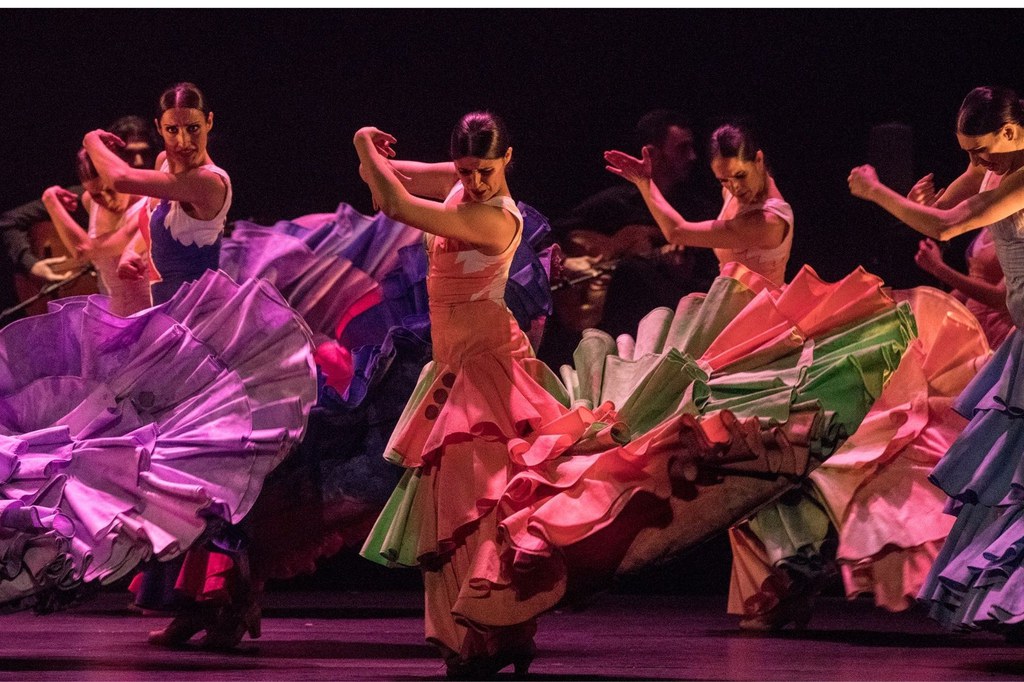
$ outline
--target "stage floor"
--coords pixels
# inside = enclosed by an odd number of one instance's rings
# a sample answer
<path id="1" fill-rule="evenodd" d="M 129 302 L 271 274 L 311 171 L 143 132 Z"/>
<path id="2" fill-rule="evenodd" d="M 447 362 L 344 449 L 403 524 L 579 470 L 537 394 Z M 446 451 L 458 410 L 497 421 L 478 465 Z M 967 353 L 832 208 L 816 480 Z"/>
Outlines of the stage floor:
<path id="1" fill-rule="evenodd" d="M 537 639 L 539 654 L 531 669 L 530 680 L 696 679 L 707 680 L 996 680 L 1024 678 L 1024 646 L 1006 644 L 1002 638 L 987 633 L 945 634 L 919 611 L 892 615 L 874 608 L 869 601 L 846 602 L 835 597 L 821 601 L 808 631 L 761 634 L 740 631 L 725 610 L 725 597 L 608 594 L 598 597 L 584 610 L 554 612 L 542 618 Z M 0 679 L 37 680 L 247 680 L 419 680 L 443 678 L 444 669 L 431 648 L 422 642 L 422 596 L 415 592 L 282 592 L 267 594 L 262 638 L 244 641 L 236 653 L 218 654 L 191 648 L 171 651 L 150 646 L 145 641 L 147 631 L 163 625 L 167 619 L 139 616 L 128 611 L 126 594 L 108 593 L 71 611 L 43 616 L 21 613 L 2 616 L 3 636 L 0 640 Z"/>

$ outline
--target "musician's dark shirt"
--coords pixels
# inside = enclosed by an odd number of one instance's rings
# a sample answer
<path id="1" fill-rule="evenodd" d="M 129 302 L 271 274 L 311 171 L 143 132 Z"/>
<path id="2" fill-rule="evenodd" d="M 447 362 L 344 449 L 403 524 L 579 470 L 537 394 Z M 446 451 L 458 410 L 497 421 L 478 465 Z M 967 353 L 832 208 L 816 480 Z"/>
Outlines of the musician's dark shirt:
<path id="1" fill-rule="evenodd" d="M 35 200 L 10 210 L 0 215 L 0 244 L 2 244 L 2 257 L 4 262 L 0 268 L 0 311 L 19 303 L 14 284 L 14 273 L 19 272 L 27 274 L 39 259 L 32 251 L 29 233 L 31 227 L 37 223 L 50 220 L 42 200 Z M 83 226 L 88 224 L 88 216 L 80 202 L 78 208 L 72 215 Z M 79 185 L 66 187 L 80 197 L 84 189 Z M 0 320 L 1 326 L 10 320 Z"/>
<path id="2" fill-rule="evenodd" d="M 51 220 L 42 201 L 36 200 L 10 210 L 0 215 L 0 239 L 3 245 L 3 252 L 8 263 L 19 271 L 27 274 L 39 259 L 32 253 L 29 237 L 29 229 L 37 223 Z M 88 223 L 88 216 L 80 202 L 72 217 L 83 226 Z M 65 188 L 79 196 L 84 192 L 82 186 L 78 185 Z"/>
<path id="3" fill-rule="evenodd" d="M 658 250 L 648 255 L 628 255 L 619 259 L 608 287 L 603 316 L 597 327 L 615 336 L 622 333 L 635 334 L 640 320 L 648 312 L 657 306 L 667 306 L 674 309 L 680 297 L 693 291 L 706 291 L 718 270 L 717 261 L 711 249 L 689 248 L 680 253 L 661 254 Z M 657 225 L 637 187 L 631 183 L 623 181 L 585 199 L 566 216 L 551 223 L 555 240 L 564 243 L 572 230 L 589 230 L 611 236 L 627 225 Z M 721 197 L 720 190 L 698 174 L 691 181 L 663 192 L 666 199 L 686 220 L 696 221 L 713 219 L 718 215 L 714 199 Z M 569 363 L 581 335 L 565 328 L 557 312 L 548 321 L 539 357 L 553 366 Z M 667 243 L 659 233 L 654 247 Z"/>
<path id="4" fill-rule="evenodd" d="M 573 229 L 584 229 L 611 235 L 626 225 L 657 225 L 648 209 L 638 188 L 632 183 L 623 182 L 589 196 L 566 216 L 551 223 L 557 238 L 563 238 Z M 714 204 L 709 201 L 709 197 L 714 197 L 714 188 L 695 186 L 695 182 L 675 187 L 664 193 L 666 200 L 687 220 L 697 221 L 711 219 L 717 216 Z"/>

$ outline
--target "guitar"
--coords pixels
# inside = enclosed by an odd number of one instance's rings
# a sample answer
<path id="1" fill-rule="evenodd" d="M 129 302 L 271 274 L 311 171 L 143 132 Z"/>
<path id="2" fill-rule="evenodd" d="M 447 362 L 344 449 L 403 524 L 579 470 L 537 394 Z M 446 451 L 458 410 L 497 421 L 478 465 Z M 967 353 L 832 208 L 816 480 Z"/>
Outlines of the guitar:
<path id="1" fill-rule="evenodd" d="M 99 293 L 95 275 L 75 276 L 64 282 L 47 282 L 18 272 L 15 276 L 15 285 L 19 301 L 23 304 L 30 301 L 24 308 L 26 316 L 46 313 L 48 301 L 63 297 Z M 29 231 L 29 236 L 32 253 L 39 259 L 64 256 L 65 260 L 54 264 L 50 267 L 59 275 L 68 272 L 81 273 L 90 268 L 90 262 L 86 259 L 80 259 L 73 256 L 64 245 L 52 223 L 48 221 L 42 221 L 32 226 Z"/>
<path id="2" fill-rule="evenodd" d="M 552 294 L 554 307 L 566 327 L 578 332 L 599 325 L 603 316 L 606 297 L 611 278 L 620 258 L 629 256 L 674 262 L 681 258 L 682 250 L 669 246 L 654 246 L 662 239 L 658 227 L 649 225 L 626 225 L 610 235 L 584 229 L 571 230 L 562 246 L 564 258 L 552 280 Z"/>

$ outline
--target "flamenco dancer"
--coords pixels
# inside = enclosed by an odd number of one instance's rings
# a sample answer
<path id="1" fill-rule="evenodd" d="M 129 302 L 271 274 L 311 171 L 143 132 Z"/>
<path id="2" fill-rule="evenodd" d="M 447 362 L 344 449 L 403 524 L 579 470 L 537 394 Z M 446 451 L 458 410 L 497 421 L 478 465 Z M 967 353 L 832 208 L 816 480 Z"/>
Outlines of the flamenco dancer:
<path id="1" fill-rule="evenodd" d="M 121 182 L 152 194 L 177 198 L 154 202 L 154 230 L 154 242 L 164 241 L 163 279 L 165 302 L 123 318 L 108 311 L 103 297 L 63 299 L 49 313 L 10 326 L 0 337 L 0 355 L 18 357 L 41 335 L 64 340 L 59 353 L 36 366 L 26 362 L 0 376 L 2 403 L 0 430 L 7 454 L 35 456 L 42 447 L 48 461 L 21 468 L 14 461 L 2 480 L 4 541 L 25 555 L 21 563 L 11 563 L 0 580 L 0 601 L 20 601 L 46 611 L 75 599 L 81 582 L 113 582 L 151 556 L 175 567 L 159 585 L 174 587 L 184 552 L 209 537 L 223 537 L 251 511 L 266 477 L 300 441 L 317 391 L 309 327 L 269 282 L 251 278 L 238 285 L 217 271 L 201 271 L 186 260 L 195 254 L 216 264 L 216 249 L 231 188 L 223 171 L 211 172 L 219 188 L 219 203 L 201 208 L 212 167 L 204 144 L 212 118 L 195 86 L 180 83 L 163 94 L 162 133 L 168 148 L 162 171 L 129 171 L 106 154 L 120 142 L 99 130 L 86 136 L 86 146 L 110 175 L 105 186 Z M 214 555 L 198 549 L 181 578 L 198 578 L 197 586 L 179 585 L 185 594 L 208 595 Z M 216 642 L 234 639 L 239 617 L 201 609 L 216 619 L 207 635 Z M 131 275 L 144 275 L 150 264 L 137 252 L 123 259 Z M 37 395 L 44 389 L 55 391 L 59 400 Z M 238 584 L 223 574 L 221 584 Z"/>
<path id="2" fill-rule="evenodd" d="M 15 303 L 13 277 L 15 270 L 48 283 L 63 281 L 73 274 L 56 272 L 54 267 L 63 261 L 63 257 L 36 258 L 28 236 L 37 223 L 48 220 L 49 213 L 41 200 L 36 200 L 4 212 L 0 216 L 0 245 L 10 265 L 6 271 L 0 274 L 0 299 L 4 300 L 3 309 Z M 107 128 L 127 143 L 119 151 L 125 160 L 135 167 L 153 168 L 155 157 L 156 131 L 141 117 L 132 115 L 122 117 L 112 122 Z M 83 224 L 88 224 L 88 214 L 78 201 L 78 207 L 70 210 L 72 217 Z M 64 188 L 78 197 L 84 192 L 81 184 Z M 0 322 L 4 323 L 16 318 L 2 318 Z M 16 317 L 21 317 L 20 310 Z"/>
<path id="3" fill-rule="evenodd" d="M 644 146 L 641 160 L 619 151 L 607 151 L 604 156 L 609 171 L 635 184 L 667 241 L 676 246 L 713 248 L 721 266 L 735 261 L 780 286 L 783 282 L 793 240 L 793 211 L 780 192 L 771 174 L 761 145 L 749 126 L 732 122 L 715 129 L 710 138 L 711 168 L 722 187 L 723 205 L 716 220 L 689 222 L 666 200 L 652 177 L 651 146 Z"/>
<path id="4" fill-rule="evenodd" d="M 957 423 L 946 416 L 948 400 L 972 377 L 978 360 L 989 353 L 969 312 L 939 293 L 912 292 L 904 297 L 913 309 L 919 333 L 901 364 L 901 369 L 851 440 L 812 474 L 809 482 L 729 531 L 734 557 L 728 612 L 741 616 L 740 626 L 749 629 L 777 629 L 793 622 L 802 627 L 810 617 L 814 597 L 834 569 L 831 554 L 837 551 L 849 596 L 872 591 L 881 605 L 896 610 L 908 607 L 949 526 L 931 521 L 942 494 L 924 481 L 923 460 L 937 461 L 942 447 L 958 434 Z M 748 234 L 732 235 L 740 243 L 767 244 L 767 249 L 715 249 L 723 266 L 731 258 L 782 285 L 792 237 L 792 214 L 766 171 L 764 155 L 748 131 L 736 126 L 725 126 L 712 134 L 712 169 L 722 183 L 725 202 L 718 223 L 705 224 L 709 234 L 731 227 L 724 219 L 735 214 L 764 222 L 788 217 L 785 233 L 767 224 Z M 698 226 L 665 209 L 651 183 L 642 180 L 650 206 L 662 208 L 662 230 L 686 244 L 707 244 L 692 236 Z M 891 509 L 899 506 L 903 499 L 920 520 L 913 531 L 896 531 L 905 525 Z M 959 350 L 947 363 L 928 362 L 936 342 Z M 606 154 L 610 170 L 622 175 L 620 151 Z M 904 423 L 909 426 L 890 434 L 887 424 Z M 643 162 L 625 157 L 634 170 Z M 912 396 L 927 396 L 927 400 L 914 400 Z"/>
<path id="5" fill-rule="evenodd" d="M 207 149 L 208 136 L 213 124 L 213 114 L 203 93 L 192 83 L 179 83 L 165 90 L 159 98 L 159 116 L 156 123 L 166 148 L 157 158 L 157 170 L 133 168 L 114 151 L 124 146 L 124 141 L 103 130 L 92 131 L 83 138 L 83 145 L 102 180 L 116 191 L 151 197 L 148 230 L 140 231 L 122 257 L 117 271 L 123 279 L 152 279 L 153 301 L 158 304 L 168 300 L 183 283 L 196 280 L 207 270 L 217 270 L 221 237 L 232 197 L 231 185 L 228 173 L 214 164 Z M 150 241 L 150 259 L 145 258 L 145 240 Z"/>
<path id="6" fill-rule="evenodd" d="M 110 311 L 116 315 L 126 316 L 152 306 L 149 280 L 143 279 L 126 280 L 118 277 L 117 270 L 119 261 L 129 242 L 138 234 L 142 220 L 147 220 L 145 213 L 147 202 L 143 197 L 119 192 L 102 180 L 84 148 L 77 154 L 77 172 L 84 189 L 81 200 L 89 217 L 88 231 L 84 230 L 72 217 L 80 200 L 75 193 L 59 186 L 52 186 L 43 193 L 42 202 L 61 239 L 70 252 L 86 257 L 95 265 L 101 281 L 102 290 L 110 296 Z"/>
<path id="7" fill-rule="evenodd" d="M 792 208 L 784 199 L 771 174 L 764 151 L 750 127 L 731 122 L 716 129 L 710 139 L 711 168 L 722 187 L 723 204 L 716 221 L 689 222 L 667 202 L 651 175 L 650 148 L 644 147 L 641 160 L 616 150 L 604 153 L 608 171 L 635 183 L 669 243 L 684 247 L 712 247 L 721 267 L 729 263 L 739 263 L 778 286 L 784 283 L 793 240 L 794 216 Z M 803 528 L 809 530 L 802 537 L 781 542 L 770 563 L 776 564 L 793 555 L 802 554 L 801 562 L 808 560 L 822 570 L 825 562 L 820 556 L 821 542 L 816 529 L 827 523 L 823 512 L 803 496 L 793 492 L 781 503 L 771 505 L 750 521 L 729 532 L 734 555 L 744 555 L 750 545 L 774 544 L 770 539 L 788 534 L 788 529 Z M 741 627 L 758 628 L 766 625 L 761 606 L 753 606 L 749 588 L 733 574 L 729 612 L 742 616 Z M 734 558 L 734 566 L 743 566 L 746 561 L 741 556 Z"/>
<path id="8" fill-rule="evenodd" d="M 228 173 L 213 163 L 206 144 L 215 119 L 204 94 L 193 83 L 178 83 L 163 91 L 158 101 L 159 115 L 155 122 L 164 143 L 164 151 L 157 157 L 157 170 L 131 168 L 116 152 L 124 142 L 101 129 L 88 133 L 83 142 L 103 181 L 116 190 L 150 197 L 147 229 L 140 230 L 125 250 L 118 265 L 118 276 L 129 282 L 151 281 L 154 304 L 167 302 L 183 284 L 198 279 L 206 270 L 218 270 L 221 239 L 233 195 Z M 225 555 L 198 548 L 180 561 L 152 564 L 133 585 L 138 608 L 156 611 L 181 610 L 181 614 L 166 628 L 150 633 L 152 644 L 179 644 L 201 629 L 212 629 L 217 612 L 234 607 L 226 586 L 240 582 L 221 575 L 239 569 Z M 233 638 L 233 632 L 210 634 L 208 644 L 214 646 Z"/>
<path id="9" fill-rule="evenodd" d="M 426 587 L 426 638 L 440 649 L 450 677 L 486 677 L 511 664 L 524 674 L 533 657 L 535 621 L 528 617 L 500 627 L 473 621 L 462 614 L 463 599 L 472 588 L 466 581 L 476 565 L 500 554 L 498 499 L 513 473 L 572 444 L 596 418 L 588 409 L 571 412 L 541 386 L 558 383 L 545 365 L 534 359 L 532 348 L 502 300 L 512 256 L 522 238 L 523 219 L 509 193 L 506 171 L 513 154 L 505 124 L 492 113 L 476 112 L 464 115 L 451 134 L 451 162 L 432 164 L 392 161 L 394 137 L 375 128 L 362 128 L 353 137 L 364 179 L 384 214 L 427 232 L 429 267 L 427 281 L 434 352 L 388 443 L 385 457 L 408 469 L 363 548 L 363 555 L 379 562 L 421 567 Z M 556 442 L 543 438 L 544 426 L 560 419 L 567 422 L 565 436 Z"/>
<path id="10" fill-rule="evenodd" d="M 957 115 L 956 134 L 960 147 L 969 155 L 970 168 L 946 188 L 940 200 L 930 205 L 903 198 L 882 184 L 871 166 L 854 167 L 848 179 L 851 192 L 878 205 L 928 238 L 942 241 L 971 230 L 988 228 L 1006 280 L 1008 310 L 1019 331 L 1014 331 L 956 401 L 955 409 L 971 421 L 935 468 L 929 478 L 951 497 L 946 511 L 957 518 L 919 596 L 930 605 L 930 614 L 949 628 L 997 630 L 1019 638 L 1024 612 L 1021 584 L 1024 579 L 1024 511 L 1020 483 L 1021 455 L 1017 445 L 1022 426 L 1018 379 L 1022 342 L 1019 329 L 1024 316 L 1024 239 L 1024 107 L 1016 93 L 1004 87 L 977 87 L 965 97 Z"/>

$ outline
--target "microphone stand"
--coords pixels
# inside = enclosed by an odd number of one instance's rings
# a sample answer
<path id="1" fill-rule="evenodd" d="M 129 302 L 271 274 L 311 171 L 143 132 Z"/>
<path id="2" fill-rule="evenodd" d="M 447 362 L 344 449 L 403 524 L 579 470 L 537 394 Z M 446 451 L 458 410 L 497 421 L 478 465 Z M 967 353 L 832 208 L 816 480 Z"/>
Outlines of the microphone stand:
<path id="1" fill-rule="evenodd" d="M 0 312 L 0 322 L 15 314 L 31 305 L 42 298 L 51 294 L 76 281 L 86 274 L 94 272 L 91 265 L 82 269 L 67 279 L 49 283 L 41 288 L 39 292 L 18 304 Z"/>

